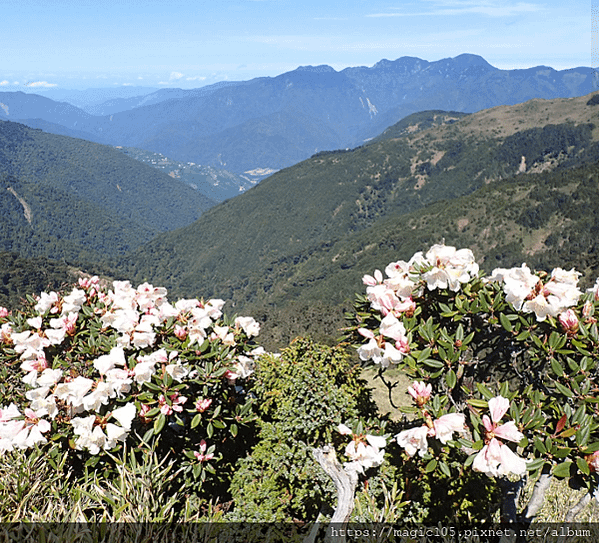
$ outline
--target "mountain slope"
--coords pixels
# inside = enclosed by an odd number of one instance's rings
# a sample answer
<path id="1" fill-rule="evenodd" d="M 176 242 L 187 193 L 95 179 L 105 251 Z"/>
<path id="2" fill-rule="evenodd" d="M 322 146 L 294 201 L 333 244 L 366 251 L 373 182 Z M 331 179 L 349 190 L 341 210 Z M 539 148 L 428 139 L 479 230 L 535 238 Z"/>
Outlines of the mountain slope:
<path id="1" fill-rule="evenodd" d="M 283 311 L 291 304 L 324 304 L 330 309 L 345 303 L 360 286 L 358 277 L 388 263 L 376 257 L 376 249 L 386 245 L 388 236 L 379 237 L 377 232 L 395 230 L 390 245 L 411 250 L 422 242 L 433 243 L 461 231 L 465 235 L 454 238 L 472 244 L 479 234 L 490 242 L 487 251 L 479 241 L 479 255 L 498 262 L 505 258 L 519 259 L 518 244 L 535 254 L 549 256 L 559 253 L 534 249 L 536 243 L 561 243 L 557 223 L 536 219 L 534 208 L 544 217 L 557 213 L 565 225 L 586 206 L 597 205 L 582 195 L 586 176 L 592 175 L 599 159 L 599 134 L 595 126 L 599 118 L 599 108 L 587 97 L 557 100 L 535 100 L 514 106 L 504 106 L 466 116 L 454 122 L 406 134 L 398 138 L 382 139 L 352 151 L 321 153 L 293 167 L 278 172 L 244 194 L 209 210 L 197 222 L 183 229 L 160 235 L 136 252 L 123 270 L 130 276 L 163 284 L 182 295 L 200 292 L 208 296 L 220 296 L 244 307 L 276 306 Z M 557 198 L 557 207 L 550 207 L 559 194 L 559 187 L 547 193 L 541 188 L 529 188 L 546 182 L 555 187 L 571 173 L 581 179 L 563 194 L 579 194 L 579 209 L 564 217 L 564 204 Z M 511 219 L 523 231 L 501 237 L 497 234 L 513 199 L 521 203 L 518 217 Z M 405 126 L 418 126 L 427 115 L 419 114 L 404 120 L 396 132 L 401 133 Z M 494 212 L 481 210 L 482 203 L 490 205 L 504 200 L 505 204 Z M 576 238 L 573 230 L 568 236 L 592 250 L 582 234 Z M 509 182 L 526 187 L 519 192 L 508 191 Z M 496 225 L 485 235 L 485 220 Z M 469 216 L 469 198 L 478 199 Z M 589 261 L 584 266 L 595 271 L 598 265 Z M 407 258 L 412 255 L 402 253 L 390 259 Z M 421 219 L 427 213 L 433 213 L 435 218 Z"/>
<path id="2" fill-rule="evenodd" d="M 156 234 L 191 223 L 214 203 L 180 181 L 127 157 L 114 149 L 87 141 L 49 134 L 16 123 L 0 121 L 0 208 L 3 217 L 0 247 L 4 250 L 16 251 L 25 256 L 53 256 L 57 258 L 75 258 L 83 251 L 100 259 L 108 255 L 121 254 L 147 241 Z"/>

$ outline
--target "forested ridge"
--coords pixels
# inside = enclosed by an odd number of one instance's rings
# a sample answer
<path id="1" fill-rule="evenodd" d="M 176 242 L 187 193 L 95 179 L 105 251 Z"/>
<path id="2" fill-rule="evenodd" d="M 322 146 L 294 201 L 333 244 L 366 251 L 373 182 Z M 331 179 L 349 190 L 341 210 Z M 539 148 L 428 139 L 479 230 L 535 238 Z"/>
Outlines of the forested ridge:
<path id="1" fill-rule="evenodd" d="M 136 230 L 119 227 L 105 213 L 92 232 L 98 237 L 105 229 L 115 251 L 99 253 L 88 238 L 90 230 L 79 226 L 71 232 L 48 220 L 47 238 L 28 234 L 30 226 L 15 195 L 3 188 L 1 197 L 11 201 L 10 216 L 20 242 L 2 248 L 37 257 L 45 247 L 60 247 L 68 261 L 100 264 L 118 277 L 166 286 L 173 296 L 217 297 L 230 301 L 229 311 L 251 313 L 263 321 L 265 341 L 282 346 L 297 334 L 308 333 L 325 342 L 336 336 L 363 275 L 392 260 L 407 259 L 418 248 L 439 242 L 472 248 L 486 270 L 525 262 L 545 270 L 559 264 L 577 266 L 589 280 L 599 273 L 595 243 L 599 222 L 596 198 L 599 140 L 596 123 L 599 112 L 593 96 L 564 100 L 540 100 L 464 115 L 436 110 L 412 114 L 370 142 L 355 149 L 321 153 L 269 177 L 244 194 L 209 209 L 188 226 L 162 233 L 146 231 L 146 242 L 131 242 L 125 238 Z M 43 185 L 29 184 L 13 174 L 3 176 L 3 187 L 11 186 L 25 200 Z M 45 214 L 32 208 L 35 217 Z M 91 207 L 85 215 L 95 217 Z M 144 232 L 133 235 L 139 241 Z M 84 205 L 74 201 L 69 207 Z"/>

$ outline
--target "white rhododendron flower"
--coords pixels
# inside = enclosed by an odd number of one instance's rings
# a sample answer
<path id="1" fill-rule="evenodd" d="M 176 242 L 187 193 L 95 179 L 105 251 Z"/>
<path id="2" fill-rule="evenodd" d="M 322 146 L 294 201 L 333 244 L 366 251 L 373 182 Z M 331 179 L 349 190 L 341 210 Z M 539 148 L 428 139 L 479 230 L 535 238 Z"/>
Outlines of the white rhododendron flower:
<path id="1" fill-rule="evenodd" d="M 438 244 L 431 247 L 426 254 L 425 260 L 433 267 L 421 275 L 426 282 L 428 290 L 441 289 L 449 289 L 453 291 L 458 291 L 463 283 L 467 282 L 478 274 L 479 268 L 474 259 L 473 252 L 469 249 L 463 249 L 457 250 L 453 247 Z"/>
<path id="2" fill-rule="evenodd" d="M 459 433 L 464 431 L 465 427 L 465 415 L 461 413 L 450 413 L 445 415 L 444 415 L 433 421 L 433 426 L 432 433 L 441 443 L 445 444 L 453 438 L 453 433 L 455 432 Z M 429 430 L 429 435 L 431 435 L 431 430 Z"/>
<path id="3" fill-rule="evenodd" d="M 528 313 L 535 313 L 538 322 L 543 322 L 548 316 L 556 317 L 568 308 L 577 304 L 579 299 L 582 294 L 577 285 L 580 274 L 574 270 L 566 271 L 559 268 L 554 269 L 549 280 L 545 284 L 540 277 L 532 273 L 525 263 L 520 268 L 504 269 L 496 268 L 488 280 L 502 282 L 507 301 L 513 305 L 515 309 Z"/>
<path id="4" fill-rule="evenodd" d="M 428 434 L 428 429 L 425 425 L 418 427 L 409 429 L 401 432 L 395 436 L 396 441 L 401 447 L 405 449 L 406 453 L 411 457 L 418 453 L 422 458 L 428 449 L 428 442 L 427 438 Z"/>
<path id="5" fill-rule="evenodd" d="M 346 446 L 345 453 L 347 457 L 351 460 L 350 464 L 355 467 L 358 472 L 362 473 L 367 469 L 381 465 L 384 459 L 386 440 L 384 437 L 378 436 L 366 435 L 365 438 L 368 443 L 364 443 L 362 439 L 354 439 Z"/>
<path id="6" fill-rule="evenodd" d="M 237 317 L 234 322 L 236 326 L 241 327 L 248 337 L 253 337 L 258 335 L 260 330 L 260 324 L 251 317 Z"/>

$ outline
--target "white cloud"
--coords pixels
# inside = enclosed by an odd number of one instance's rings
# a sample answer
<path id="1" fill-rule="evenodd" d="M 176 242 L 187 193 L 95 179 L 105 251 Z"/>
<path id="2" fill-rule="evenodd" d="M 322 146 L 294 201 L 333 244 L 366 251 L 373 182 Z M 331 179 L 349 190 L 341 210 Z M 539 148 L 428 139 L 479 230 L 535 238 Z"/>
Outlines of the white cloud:
<path id="1" fill-rule="evenodd" d="M 49 83 L 46 81 L 37 81 L 35 82 L 29 82 L 25 84 L 25 86 L 30 87 L 40 87 L 49 88 L 58 86 L 57 84 Z"/>
<path id="2" fill-rule="evenodd" d="M 413 12 L 405 11 L 404 8 L 390 8 L 394 11 L 379 13 L 368 14 L 367 17 L 402 17 L 425 16 L 441 16 L 471 14 L 475 14 L 484 15 L 492 17 L 502 17 L 511 16 L 523 13 L 529 13 L 539 11 L 542 9 L 539 5 L 525 2 L 518 2 L 514 4 L 508 4 L 502 2 L 479 0 L 450 0 L 446 1 L 440 0 L 432 0 L 433 5 L 431 11 L 419 12 Z"/>
<path id="3" fill-rule="evenodd" d="M 183 76 L 184 78 L 184 74 L 180 72 L 171 72 L 169 79 L 170 81 L 175 80 L 181 79 Z"/>
<path id="4" fill-rule="evenodd" d="M 202 81 L 206 79 L 206 77 L 202 76 L 196 76 L 192 77 L 187 77 L 186 80 L 189 81 Z"/>
<path id="5" fill-rule="evenodd" d="M 4 81 L 0 81 L 0 86 L 5 86 L 10 85 L 9 81 L 5 80 Z"/>

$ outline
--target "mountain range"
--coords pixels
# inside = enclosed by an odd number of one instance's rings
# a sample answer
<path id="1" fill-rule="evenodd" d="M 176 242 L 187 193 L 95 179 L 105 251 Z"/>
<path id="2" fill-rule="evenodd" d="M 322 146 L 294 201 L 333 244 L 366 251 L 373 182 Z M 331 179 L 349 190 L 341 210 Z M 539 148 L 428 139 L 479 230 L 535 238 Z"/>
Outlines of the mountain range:
<path id="1" fill-rule="evenodd" d="M 599 231 L 598 173 L 599 149 L 599 94 L 579 98 L 531 101 L 512 106 L 502 106 L 467 115 L 436 111 L 413 114 L 372 142 L 352 150 L 321 153 L 269 177 L 242 195 L 209 209 L 192 225 L 159 235 L 118 264 L 121 272 L 137 281 L 151 280 L 185 296 L 195 293 L 232 300 L 236 311 L 250 312 L 262 318 L 274 341 L 283 344 L 297 332 L 308 330 L 331 337 L 342 324 L 343 311 L 349 309 L 354 293 L 362 290 L 361 276 L 444 240 L 449 245 L 472 248 L 484 269 L 527 263 L 545 270 L 555 266 L 578 268 L 589 283 L 599 274 L 597 235 Z"/>
<path id="2" fill-rule="evenodd" d="M 438 242 L 472 248 L 485 270 L 527 262 L 536 268 L 577 267 L 588 284 L 598 273 L 599 203 L 595 197 L 599 186 L 599 93 L 584 93 L 596 76 L 585 67 L 564 73 L 543 67 L 509 73 L 495 69 L 478 56 L 464 55 L 436 63 L 406 58 L 338 72 L 327 66 L 302 68 L 281 76 L 214 86 L 197 97 L 176 89 L 160 102 L 102 117 L 45 98 L 15 93 L 0 94 L 0 112 L 7 117 L 36 113 L 38 119 L 25 122 L 104 139 L 106 144 L 45 132 L 16 122 L 0 121 L 0 250 L 8 268 L 0 268 L 7 294 L 13 301 L 26 286 L 10 279 L 26 266 L 22 257 L 52 258 L 57 275 L 67 263 L 120 278 L 166 286 L 173 296 L 216 296 L 230 301 L 229 312 L 252 314 L 263 322 L 263 341 L 272 348 L 284 345 L 297 334 L 308 333 L 327 342 L 337 333 L 355 292 L 362 291 L 361 276 Z M 188 123 L 200 122 L 206 130 L 228 123 L 232 157 L 251 156 L 255 165 L 273 156 L 263 134 L 272 134 L 272 148 L 285 155 L 271 122 L 277 117 L 280 133 L 290 129 L 289 119 L 304 119 L 302 126 L 292 125 L 297 157 L 313 128 L 322 135 L 333 132 L 357 143 L 330 150 L 314 148 L 308 157 L 280 170 L 234 197 L 245 174 L 230 174 L 210 199 L 200 193 L 200 175 L 205 163 L 176 159 L 179 132 L 186 107 Z M 107 136 L 126 132 L 127 137 L 164 142 L 170 153 L 107 142 Z M 230 147 L 216 134 L 193 140 L 198 152 L 220 145 L 222 157 Z M 48 260 L 31 261 L 31 285 L 57 280 L 34 270 Z M 573 98 L 516 100 L 536 94 L 583 94 Z M 447 106 L 423 107 L 433 95 Z M 214 187 L 214 179 L 209 172 L 201 182 Z M 509 103 L 484 109 L 482 104 L 495 101 Z M 347 104 L 356 98 L 361 116 Z M 397 105 L 400 91 L 408 102 L 405 106 Z M 276 101 L 286 106 L 269 113 Z M 296 135 L 303 125 L 305 140 Z M 355 93 L 360 80 L 364 94 Z"/>
<path id="3" fill-rule="evenodd" d="M 225 82 L 194 90 L 164 89 L 146 95 L 97 104 L 85 111 L 63 103 L 49 104 L 45 98 L 19 93 L 0 93 L 0 119 L 14 120 L 53 132 L 55 124 L 77 132 L 70 135 L 108 144 L 139 148 L 160 153 L 174 160 L 205 165 L 240 173 L 258 169 L 277 170 L 294 164 L 320 151 L 355 147 L 378 135 L 389 126 L 414 112 L 435 109 L 470 113 L 499 105 L 515 104 L 534 98 L 574 97 L 593 92 L 597 83 L 597 73 L 589 67 L 558 71 L 545 66 L 521 70 L 499 70 L 478 55 L 465 54 L 433 62 L 411 57 L 403 57 L 393 61 L 383 60 L 371 67 L 351 67 L 338 72 L 329 66 L 305 66 L 276 77 L 265 77 L 243 82 Z"/>

